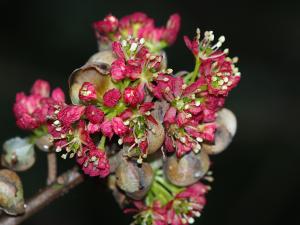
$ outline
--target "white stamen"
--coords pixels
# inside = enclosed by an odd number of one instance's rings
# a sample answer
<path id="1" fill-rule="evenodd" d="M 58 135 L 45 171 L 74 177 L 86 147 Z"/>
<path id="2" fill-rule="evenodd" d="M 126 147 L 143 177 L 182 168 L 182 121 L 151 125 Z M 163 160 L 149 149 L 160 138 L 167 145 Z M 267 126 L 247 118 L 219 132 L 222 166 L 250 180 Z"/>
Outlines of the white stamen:
<path id="1" fill-rule="evenodd" d="M 203 142 L 203 139 L 200 137 L 198 137 L 195 139 L 199 142 Z"/>
<path id="2" fill-rule="evenodd" d="M 133 52 L 137 49 L 138 45 L 138 44 L 134 42 L 131 44 L 130 51 Z"/>
<path id="3" fill-rule="evenodd" d="M 56 122 L 55 120 L 53 124 L 57 126 L 60 125 L 60 121 L 58 120 L 56 120 Z"/>
<path id="4" fill-rule="evenodd" d="M 180 137 L 180 141 L 183 143 L 186 143 L 186 138 L 184 137 Z"/>
<path id="5" fill-rule="evenodd" d="M 230 53 L 229 52 L 229 49 L 227 47 L 226 50 L 225 48 L 223 52 L 226 54 Z"/>
<path id="6" fill-rule="evenodd" d="M 139 164 L 142 164 L 143 160 L 141 157 L 137 160 L 138 165 Z"/>
<path id="7" fill-rule="evenodd" d="M 123 140 L 121 138 L 118 140 L 118 144 L 121 145 L 123 144 Z"/>
<path id="8" fill-rule="evenodd" d="M 168 68 L 166 72 L 168 74 L 169 74 L 173 73 L 173 69 L 169 68 Z"/>
<path id="9" fill-rule="evenodd" d="M 238 57 L 234 57 L 232 60 L 233 63 L 237 63 L 238 61 Z"/>
<path id="10" fill-rule="evenodd" d="M 221 35 L 223 36 L 220 36 L 218 40 L 219 42 L 224 43 L 225 41 L 225 36 Z"/>
<path id="11" fill-rule="evenodd" d="M 127 41 L 126 40 L 122 40 L 121 44 L 122 44 L 123 47 L 127 46 Z"/>
<path id="12" fill-rule="evenodd" d="M 193 217 L 190 217 L 188 220 L 189 225 L 190 224 L 193 224 L 195 221 Z"/>
<path id="13" fill-rule="evenodd" d="M 140 44 L 144 44 L 145 43 L 145 39 L 143 38 L 141 38 L 139 42 Z"/>

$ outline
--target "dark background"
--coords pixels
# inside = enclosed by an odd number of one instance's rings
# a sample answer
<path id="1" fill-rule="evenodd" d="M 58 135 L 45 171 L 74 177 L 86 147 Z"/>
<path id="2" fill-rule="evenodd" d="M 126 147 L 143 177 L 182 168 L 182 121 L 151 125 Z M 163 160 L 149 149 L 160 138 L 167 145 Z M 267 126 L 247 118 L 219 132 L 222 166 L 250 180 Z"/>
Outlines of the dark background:
<path id="1" fill-rule="evenodd" d="M 174 70 L 189 69 L 193 68 L 193 58 L 184 45 L 182 38 L 183 34 L 193 35 L 196 27 L 215 31 L 216 36 L 224 34 L 226 38 L 225 46 L 230 48 L 231 56 L 238 55 L 240 59 L 239 66 L 242 73 L 241 83 L 230 95 L 227 102 L 227 107 L 233 110 L 238 118 L 238 131 L 233 143 L 223 154 L 213 157 L 215 182 L 208 196 L 208 204 L 201 218 L 197 220 L 197 224 L 208 225 L 222 224 L 227 225 L 259 225 L 300 224 L 299 207 L 300 174 L 299 121 L 300 110 L 299 103 L 300 4 L 287 1 L 276 2 L 272 1 L 268 2 L 241 1 L 236 3 L 225 1 L 219 3 L 214 1 L 90 1 L 76 0 L 64 1 L 60 0 L 44 1 L 0 1 L 0 115 L 1 121 L 0 142 L 17 135 L 27 135 L 16 128 L 11 108 L 17 91 L 28 91 L 35 79 L 40 78 L 49 80 L 53 86 L 62 86 L 66 91 L 68 75 L 76 68 L 84 64 L 88 57 L 96 51 L 97 46 L 91 26 L 92 21 L 101 19 L 110 12 L 120 17 L 135 11 L 144 11 L 157 20 L 157 24 L 163 25 L 171 13 L 178 12 L 182 15 L 182 28 L 176 44 L 168 50 L 169 64 Z M 129 224 L 130 217 L 123 215 L 104 184 L 97 179 L 87 179 L 87 181 L 24 223 L 28 225 L 39 224 L 79 225 L 88 224 Z M 25 187 L 26 198 L 44 185 L 46 170 L 45 154 L 38 153 L 38 161 L 30 171 L 21 174 Z M 75 162 L 59 160 L 60 171 L 71 166 Z"/>

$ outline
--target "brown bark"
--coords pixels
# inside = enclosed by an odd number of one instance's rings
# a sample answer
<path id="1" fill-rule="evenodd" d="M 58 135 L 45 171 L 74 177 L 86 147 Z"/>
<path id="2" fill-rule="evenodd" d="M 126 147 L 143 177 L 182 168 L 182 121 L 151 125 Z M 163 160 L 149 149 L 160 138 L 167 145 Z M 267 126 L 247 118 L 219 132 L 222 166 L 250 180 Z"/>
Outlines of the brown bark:
<path id="1" fill-rule="evenodd" d="M 25 213 L 23 215 L 15 217 L 4 215 L 0 218 L 0 225 L 16 225 L 21 223 L 45 207 L 59 197 L 82 182 L 84 179 L 83 175 L 80 174 L 77 167 L 74 168 L 65 172 L 56 179 L 55 182 L 48 186 L 29 200 L 27 200 Z"/>

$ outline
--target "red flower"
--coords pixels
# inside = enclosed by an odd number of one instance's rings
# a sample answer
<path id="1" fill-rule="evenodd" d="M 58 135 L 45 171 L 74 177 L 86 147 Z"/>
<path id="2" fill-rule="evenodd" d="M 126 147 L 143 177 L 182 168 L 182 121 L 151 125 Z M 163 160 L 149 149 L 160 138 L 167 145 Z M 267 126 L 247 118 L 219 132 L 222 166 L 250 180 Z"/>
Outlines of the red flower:
<path id="1" fill-rule="evenodd" d="M 128 127 L 124 124 L 123 120 L 119 117 L 114 117 L 111 122 L 112 123 L 112 127 L 115 134 L 119 135 L 117 136 L 122 136 L 126 134 L 128 130 Z"/>
<path id="2" fill-rule="evenodd" d="M 180 27 L 180 23 L 181 19 L 179 15 L 180 14 L 175 14 L 171 15 L 167 23 L 166 27 L 163 32 L 162 36 L 162 40 L 164 40 L 170 45 L 174 43 L 176 41 L 177 35 L 179 31 Z"/>
<path id="3" fill-rule="evenodd" d="M 103 178 L 109 175 L 110 171 L 110 166 L 106 154 L 104 150 L 99 149 L 95 148 L 97 147 L 91 148 L 84 147 L 82 150 L 77 153 L 77 161 L 82 167 L 82 171 L 83 169 L 84 173 L 92 177 L 99 176 Z"/>
<path id="4" fill-rule="evenodd" d="M 199 182 L 190 186 L 180 193 L 175 196 L 175 199 L 170 202 L 165 206 L 167 213 L 167 224 L 182 225 L 190 223 L 191 224 L 195 222 L 194 218 L 200 216 L 203 209 L 206 203 L 205 195 L 208 190 L 207 186 Z"/>
<path id="5" fill-rule="evenodd" d="M 60 103 L 64 103 L 65 101 L 65 95 L 61 88 L 57 88 L 53 90 L 52 93 L 51 98 L 56 102 Z"/>
<path id="6" fill-rule="evenodd" d="M 112 77 L 115 81 L 119 81 L 124 79 L 126 76 L 126 67 L 125 62 L 123 58 L 120 58 L 116 60 L 112 63 L 111 68 L 111 73 Z"/>
<path id="7" fill-rule="evenodd" d="M 53 91 L 51 97 L 49 97 L 50 93 L 50 87 L 48 82 L 41 80 L 37 80 L 34 84 L 31 90 L 31 95 L 27 96 L 22 92 L 16 95 L 16 101 L 13 108 L 14 113 L 17 121 L 16 122 L 21 129 L 32 130 L 46 124 L 48 119 L 52 116 L 54 106 L 64 105 L 65 98 L 62 90 L 58 88 Z"/>
<path id="8" fill-rule="evenodd" d="M 104 112 L 103 112 L 95 106 L 93 105 L 89 105 L 86 109 L 85 114 L 87 118 L 91 123 L 95 124 L 99 124 L 103 121 L 104 117 Z"/>
<path id="9" fill-rule="evenodd" d="M 26 130 L 33 130 L 39 127 L 40 125 L 33 117 L 27 114 L 25 114 L 17 120 L 16 123 L 19 128 Z"/>
<path id="10" fill-rule="evenodd" d="M 218 95 L 227 96 L 230 91 L 235 87 L 236 87 L 240 80 L 240 74 L 238 71 L 237 67 L 235 67 L 235 60 L 229 58 L 224 55 L 217 57 L 213 59 L 209 59 L 205 60 L 202 64 L 202 67 L 200 68 L 200 72 L 204 74 L 205 77 L 208 84 L 208 92 L 211 94 L 218 96 Z"/>
<path id="11" fill-rule="evenodd" d="M 105 35 L 112 32 L 116 31 L 118 27 L 118 19 L 112 15 L 110 14 L 105 17 L 104 20 L 95 22 L 94 21 L 93 26 L 96 32 L 97 32 L 101 35 Z"/>
<path id="12" fill-rule="evenodd" d="M 121 92 L 118 89 L 114 88 L 109 90 L 104 94 L 103 99 L 103 104 L 108 107 L 112 107 L 111 108 L 117 105 L 119 100 L 120 100 L 121 96 Z"/>
<path id="13" fill-rule="evenodd" d="M 144 97 L 143 94 L 145 93 L 139 91 L 138 88 L 127 87 L 124 91 L 124 102 L 129 105 L 133 107 L 134 107 L 138 106 L 136 105 L 142 102 Z"/>
<path id="14" fill-rule="evenodd" d="M 154 201 L 151 207 L 147 207 L 142 201 L 134 201 L 133 204 L 135 208 L 128 208 L 124 210 L 124 213 L 138 213 L 135 216 L 136 221 L 135 219 L 134 225 L 142 224 L 163 225 L 168 225 L 167 218 L 167 212 L 165 207 L 162 207 L 161 203 L 158 201 Z"/>
<path id="15" fill-rule="evenodd" d="M 101 124 L 94 124 L 90 122 L 91 123 L 88 123 L 87 129 L 88 133 L 93 134 L 101 131 Z"/>
<path id="16" fill-rule="evenodd" d="M 103 122 L 100 127 L 101 131 L 103 135 L 110 138 L 111 139 L 114 133 L 112 126 L 112 122 L 109 120 L 107 120 Z"/>
<path id="17" fill-rule="evenodd" d="M 88 102 L 92 101 L 97 99 L 97 95 L 96 90 L 93 84 L 89 82 L 84 82 L 79 92 L 79 98 L 81 101 Z"/>
<path id="18" fill-rule="evenodd" d="M 50 93 L 50 85 L 47 81 L 41 80 L 36 80 L 31 90 L 31 94 L 34 95 L 38 95 L 42 97 L 49 97 Z"/>
<path id="19" fill-rule="evenodd" d="M 94 145 L 93 141 L 90 136 L 86 128 L 86 125 L 84 120 L 80 120 L 76 126 L 69 126 L 62 124 L 57 120 L 52 123 L 48 123 L 48 130 L 49 134 L 51 134 L 54 140 L 54 144 L 56 148 L 56 152 L 59 152 L 63 150 L 61 149 L 66 149 L 66 153 L 62 155 L 62 158 L 66 159 L 69 153 L 70 157 L 70 158 L 74 157 L 77 152 L 82 150 L 85 147 L 92 148 Z"/>
<path id="20" fill-rule="evenodd" d="M 70 105 L 71 106 L 67 106 L 60 111 L 59 112 L 57 116 L 57 118 L 62 124 L 66 126 L 70 126 L 73 123 L 79 120 L 84 113 L 85 109 L 85 107 L 84 106 L 80 106 Z"/>
<path id="21" fill-rule="evenodd" d="M 199 51 L 199 41 L 196 39 L 192 40 L 192 41 L 186 36 L 184 36 L 184 41 L 189 50 L 193 53 L 195 57 L 198 57 Z"/>

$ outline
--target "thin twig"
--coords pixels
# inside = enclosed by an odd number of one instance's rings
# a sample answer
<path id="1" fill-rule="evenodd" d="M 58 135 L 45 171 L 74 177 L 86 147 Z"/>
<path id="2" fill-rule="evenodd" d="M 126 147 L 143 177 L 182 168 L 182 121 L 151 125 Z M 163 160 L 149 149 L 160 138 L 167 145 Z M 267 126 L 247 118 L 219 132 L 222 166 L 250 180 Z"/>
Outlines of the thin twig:
<path id="1" fill-rule="evenodd" d="M 26 209 L 25 214 L 17 217 L 13 217 L 5 215 L 0 218 L 0 225 L 16 225 L 21 223 L 36 213 L 41 210 L 56 199 L 64 194 L 82 182 L 84 179 L 83 175 L 79 174 L 77 166 L 72 169 L 67 171 L 58 177 L 55 182 L 30 199 L 26 204 Z"/>
<path id="2" fill-rule="evenodd" d="M 57 175 L 57 162 L 56 153 L 54 152 L 50 152 L 48 153 L 47 154 L 48 170 L 47 185 L 51 185 L 52 184 L 56 181 Z"/>

